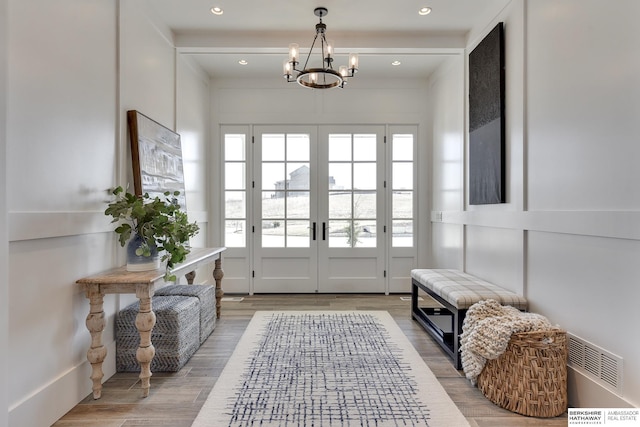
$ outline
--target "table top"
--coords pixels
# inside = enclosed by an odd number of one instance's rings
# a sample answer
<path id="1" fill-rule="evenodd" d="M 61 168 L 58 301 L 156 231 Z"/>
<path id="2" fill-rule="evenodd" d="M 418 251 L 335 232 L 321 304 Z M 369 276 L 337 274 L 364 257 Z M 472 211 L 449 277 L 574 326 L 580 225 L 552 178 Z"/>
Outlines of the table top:
<path id="1" fill-rule="evenodd" d="M 151 284 L 164 280 L 165 270 L 164 266 L 155 270 L 139 272 L 131 272 L 126 270 L 126 266 L 111 269 L 76 281 L 79 285 L 96 284 L 123 284 L 127 285 L 144 284 Z M 185 261 L 175 266 L 172 270 L 172 274 L 181 275 L 193 271 L 201 265 L 209 263 L 220 258 L 226 247 L 220 247 L 216 248 L 192 248 Z"/>

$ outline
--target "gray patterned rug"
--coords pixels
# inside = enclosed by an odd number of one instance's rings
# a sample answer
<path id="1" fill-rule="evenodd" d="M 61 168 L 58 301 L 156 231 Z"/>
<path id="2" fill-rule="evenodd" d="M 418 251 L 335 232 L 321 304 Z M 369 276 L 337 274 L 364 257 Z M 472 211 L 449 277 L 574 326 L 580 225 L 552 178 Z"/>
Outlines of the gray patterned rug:
<path id="1" fill-rule="evenodd" d="M 401 426 L 459 427 L 470 426 L 440 384 L 389 314 L 384 311 L 282 311 L 256 313 L 194 422 L 193 427 L 236 427 L 253 426 L 276 427 L 372 427 Z"/>

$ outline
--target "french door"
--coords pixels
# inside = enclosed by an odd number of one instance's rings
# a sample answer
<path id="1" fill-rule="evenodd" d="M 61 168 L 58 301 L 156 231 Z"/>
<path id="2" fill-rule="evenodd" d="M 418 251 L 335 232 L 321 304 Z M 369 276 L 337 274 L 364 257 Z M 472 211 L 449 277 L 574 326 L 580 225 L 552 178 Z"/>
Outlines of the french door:
<path id="1" fill-rule="evenodd" d="M 358 126 L 275 126 L 223 127 L 225 245 L 228 249 L 225 258 L 225 288 L 233 292 L 264 293 L 360 293 L 409 292 L 409 271 L 415 266 L 416 253 L 414 232 L 415 184 L 413 165 L 415 153 L 415 127 L 374 125 Z M 389 145 L 385 140 L 385 132 L 391 132 Z"/>
<path id="2" fill-rule="evenodd" d="M 282 127 L 256 126 L 254 130 L 253 150 L 254 158 L 253 204 L 254 208 L 253 227 L 253 248 L 254 267 L 252 273 L 255 293 L 271 292 L 302 293 L 316 292 L 318 288 L 318 273 L 317 154 L 317 133 L 315 127 L 291 126 L 284 131 Z"/>
<path id="3" fill-rule="evenodd" d="M 361 127 L 345 126 L 341 127 L 320 127 L 319 132 L 319 165 L 320 175 L 318 197 L 319 212 L 322 228 L 322 238 L 319 242 L 319 292 L 384 292 L 385 251 L 384 212 L 385 197 L 384 190 L 384 126 L 367 126 Z"/>

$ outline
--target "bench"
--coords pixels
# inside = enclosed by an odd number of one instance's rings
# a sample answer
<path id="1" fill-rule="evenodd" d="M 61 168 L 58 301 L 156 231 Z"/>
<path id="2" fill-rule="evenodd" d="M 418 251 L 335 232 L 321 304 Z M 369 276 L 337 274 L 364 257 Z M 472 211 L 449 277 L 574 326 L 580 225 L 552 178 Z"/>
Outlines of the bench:
<path id="1" fill-rule="evenodd" d="M 439 344 L 451 358 L 456 369 L 462 369 L 460 354 L 460 338 L 463 322 L 468 308 L 480 301 L 488 299 L 494 299 L 502 305 L 508 305 L 523 311 L 527 309 L 527 301 L 524 297 L 458 270 L 448 269 L 414 269 L 411 271 L 412 283 L 411 310 L 412 316 Z M 418 291 L 423 291 L 439 303 L 440 307 L 419 306 Z"/>

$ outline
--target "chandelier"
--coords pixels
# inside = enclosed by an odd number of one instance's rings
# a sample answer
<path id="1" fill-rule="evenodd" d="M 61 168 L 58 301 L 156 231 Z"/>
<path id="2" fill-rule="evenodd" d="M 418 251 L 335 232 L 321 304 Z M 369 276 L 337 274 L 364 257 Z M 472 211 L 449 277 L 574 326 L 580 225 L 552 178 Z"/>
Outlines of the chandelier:
<path id="1" fill-rule="evenodd" d="M 322 22 L 322 18 L 328 14 L 327 8 L 321 7 L 314 9 L 314 14 L 319 17 L 319 22 L 316 26 L 316 33 L 302 69 L 296 68 L 300 63 L 300 52 L 298 44 L 294 43 L 290 44 L 289 49 L 289 59 L 284 62 L 283 66 L 285 79 L 289 82 L 296 82 L 305 87 L 317 89 L 327 89 L 337 87 L 343 88 L 346 83 L 346 79 L 354 76 L 358 69 L 358 54 L 349 54 L 349 59 L 348 66 L 340 66 L 338 71 L 334 70 L 333 66 L 334 56 L 334 50 L 332 42 L 327 42 L 326 37 L 326 25 Z M 319 40 L 320 47 L 320 67 L 314 67 L 308 68 L 311 56 L 316 43 Z M 296 75 L 292 76 L 295 71 Z"/>

